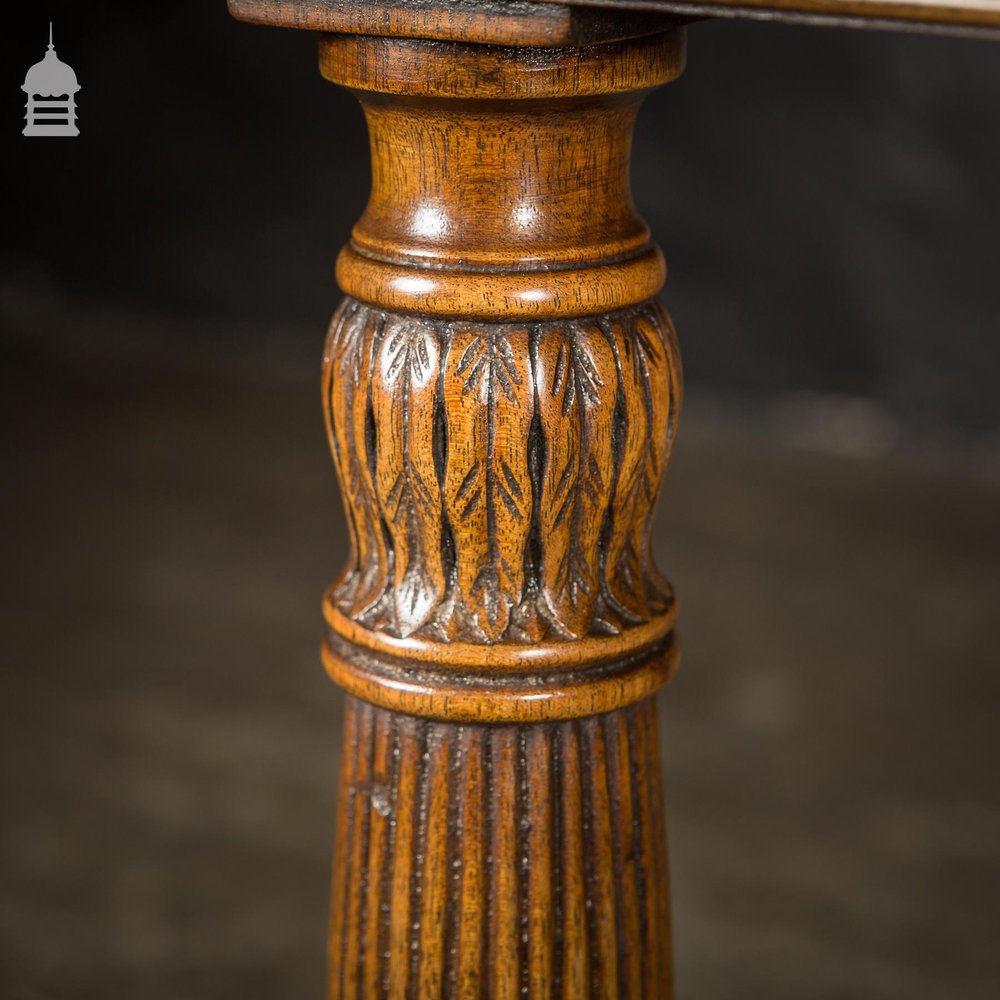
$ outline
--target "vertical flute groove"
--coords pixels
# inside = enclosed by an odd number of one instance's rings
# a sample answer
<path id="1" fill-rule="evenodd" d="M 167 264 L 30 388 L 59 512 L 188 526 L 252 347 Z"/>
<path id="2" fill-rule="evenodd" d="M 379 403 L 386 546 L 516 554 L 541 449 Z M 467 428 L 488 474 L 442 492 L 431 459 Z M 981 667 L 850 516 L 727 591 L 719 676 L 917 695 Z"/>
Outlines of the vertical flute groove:
<path id="1" fill-rule="evenodd" d="M 575 719 L 559 727 L 563 767 L 562 786 L 563 813 L 559 841 L 562 847 L 563 883 L 562 893 L 563 907 L 563 993 L 566 1000 L 589 995 L 590 983 L 590 958 L 588 932 L 586 883 L 588 866 L 584 846 L 579 724 Z"/>
<path id="2" fill-rule="evenodd" d="M 599 994 L 611 1000 L 619 996 L 619 965 L 621 961 L 618 931 L 618 898 L 621 886 L 617 878 L 612 828 L 614 806 L 608 790 L 608 753 L 603 716 L 585 721 L 588 732 L 589 752 L 585 755 L 590 773 L 588 781 L 591 805 L 590 830 L 594 863 L 596 896 L 593 905 L 597 935 L 594 949 L 599 956 L 601 968 Z"/>
<path id="3" fill-rule="evenodd" d="M 369 806 L 371 782 L 372 744 L 374 737 L 374 709 L 370 706 L 360 703 L 355 714 L 357 721 L 355 746 L 356 770 L 352 788 L 352 811 L 359 835 L 353 840 L 347 862 L 348 866 L 344 896 L 345 914 L 345 926 L 356 926 L 361 930 L 364 925 L 364 908 L 368 870 L 362 859 L 367 855 L 371 811 Z M 361 933 L 346 937 L 342 973 L 344 996 L 351 996 L 358 992 L 364 953 Z"/>
<path id="4" fill-rule="evenodd" d="M 447 892 L 445 908 L 445 946 L 443 983 L 445 996 L 457 996 L 457 964 L 461 890 L 461 863 L 455 863 L 464 855 L 462 799 L 462 776 L 465 768 L 464 727 L 458 725 L 455 729 L 453 745 L 453 758 L 448 769 L 448 788 L 447 827 L 450 851 L 446 862 Z"/>
<path id="5" fill-rule="evenodd" d="M 563 892 L 564 884 L 562 854 L 560 848 L 560 832 L 562 828 L 563 809 L 561 796 L 558 791 L 562 788 L 563 758 L 560 738 L 553 738 L 551 742 L 552 764 L 552 786 L 550 792 L 550 799 L 552 810 L 552 836 L 550 842 L 550 852 L 552 861 L 554 901 L 554 935 L 552 972 L 553 996 L 564 998 L 563 957 L 565 946 L 565 912 Z"/>
<path id="6" fill-rule="evenodd" d="M 343 749 L 341 769 L 341 781 L 337 815 L 330 913 L 330 939 L 328 979 L 330 996 L 334 998 L 342 995 L 340 976 L 344 966 L 347 932 L 344 925 L 345 903 L 343 885 L 347 870 L 347 859 L 351 835 L 351 789 L 349 756 L 352 745 L 351 735 L 354 729 L 354 705 L 350 701 L 345 708 Z"/>
<path id="7" fill-rule="evenodd" d="M 382 990 L 382 997 L 388 1000 L 390 993 L 390 962 L 392 951 L 391 942 L 394 857 L 396 848 L 396 820 L 400 806 L 398 791 L 400 768 L 400 730 L 401 720 L 393 715 L 388 721 L 391 734 L 391 783 L 388 790 L 389 800 L 388 842 L 386 858 L 382 870 L 381 887 L 382 891 L 380 940 L 382 944 L 379 954 L 381 969 L 380 979 Z"/>
<path id="8" fill-rule="evenodd" d="M 528 782 L 527 730 L 523 727 L 517 728 L 516 780 L 517 784 L 516 837 L 515 846 L 518 906 L 517 937 L 519 971 L 519 995 L 526 996 L 529 990 L 529 953 L 528 949 L 530 896 L 529 877 L 529 841 L 528 832 L 532 819 L 531 815 Z"/>
<path id="9" fill-rule="evenodd" d="M 584 857 L 588 860 L 584 867 L 584 880 L 586 927 L 589 958 L 590 996 L 598 1000 L 607 1000 L 602 989 L 602 977 L 604 961 L 598 906 L 600 900 L 599 869 L 601 863 L 595 836 L 592 794 L 594 789 L 595 777 L 592 768 L 592 733 L 595 719 L 583 719 L 579 724 L 580 751 L 579 755 L 582 827 L 582 845 Z"/>
<path id="10" fill-rule="evenodd" d="M 462 778 L 460 807 L 462 836 L 460 842 L 460 851 L 456 857 L 461 873 L 460 909 L 456 915 L 459 923 L 456 996 L 482 1000 L 484 984 L 484 963 L 486 942 L 483 930 L 486 924 L 484 908 L 485 868 L 485 824 L 483 815 L 485 784 L 483 747 L 486 733 L 483 727 L 469 727 L 462 730 L 465 768 Z"/>
<path id="11" fill-rule="evenodd" d="M 642 955 L 639 916 L 642 896 L 638 878 L 642 867 L 638 863 L 633 837 L 634 831 L 634 792 L 628 743 L 629 726 L 617 715 L 607 717 L 606 725 L 609 753 L 608 771 L 609 783 L 609 796 L 617 801 L 618 806 L 613 813 L 613 848 L 616 873 L 620 988 L 622 997 L 640 996 L 642 986 Z"/>
<path id="12" fill-rule="evenodd" d="M 518 968 L 518 904 L 517 843 L 516 730 L 512 727 L 498 727 L 490 731 L 490 772 L 491 778 L 490 801 L 491 824 L 490 835 L 490 886 L 488 967 L 492 974 L 490 997 L 496 1000 L 516 1000 L 520 986 Z"/>
<path id="13" fill-rule="evenodd" d="M 666 851 L 666 824 L 662 793 L 662 771 L 658 735 L 658 719 L 655 711 L 646 711 L 650 732 L 648 747 L 649 757 L 647 767 L 650 778 L 650 790 L 651 810 L 653 815 L 652 846 L 657 883 L 661 888 L 656 897 L 660 930 L 659 937 L 663 945 L 658 954 L 660 965 L 659 972 L 660 982 L 666 991 L 670 991 L 672 974 L 669 899 L 669 882 Z"/>

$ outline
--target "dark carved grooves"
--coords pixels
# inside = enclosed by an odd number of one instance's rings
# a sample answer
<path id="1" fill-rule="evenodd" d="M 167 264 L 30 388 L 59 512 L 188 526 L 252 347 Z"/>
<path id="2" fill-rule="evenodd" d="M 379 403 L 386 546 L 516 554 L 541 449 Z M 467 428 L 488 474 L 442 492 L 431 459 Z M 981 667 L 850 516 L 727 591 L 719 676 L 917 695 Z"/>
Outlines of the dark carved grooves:
<path id="1" fill-rule="evenodd" d="M 324 403 L 332 451 L 342 486 L 352 542 L 352 556 L 333 593 L 340 610 L 367 627 L 399 636 L 416 634 L 440 641 L 524 643 L 614 633 L 662 614 L 672 601 L 671 589 L 651 563 L 649 535 L 662 475 L 669 455 L 681 397 L 679 357 L 668 317 L 656 301 L 601 317 L 531 325 L 469 323 L 391 314 L 348 299 L 333 319 L 325 354 Z"/>
<path id="2" fill-rule="evenodd" d="M 360 1000 L 454 995 L 477 1000 L 514 1000 L 522 996 L 561 1000 L 605 997 L 654 1000 L 667 992 L 669 933 L 656 711 L 653 699 L 603 716 L 543 726 L 462 726 L 398 716 L 349 697 L 347 703 L 330 949 L 332 1000 Z"/>

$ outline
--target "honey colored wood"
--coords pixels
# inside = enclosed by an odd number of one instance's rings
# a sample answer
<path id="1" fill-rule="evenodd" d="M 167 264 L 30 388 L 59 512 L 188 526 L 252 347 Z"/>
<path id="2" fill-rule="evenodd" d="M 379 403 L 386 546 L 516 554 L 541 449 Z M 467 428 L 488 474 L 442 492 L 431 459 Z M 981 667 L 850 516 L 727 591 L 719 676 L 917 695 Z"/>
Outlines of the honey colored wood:
<path id="1" fill-rule="evenodd" d="M 582 998 L 669 997 L 670 971 L 667 870 L 662 845 L 662 801 L 659 787 L 657 715 L 652 699 L 600 716 L 545 725 L 466 726 L 399 715 L 352 698 L 346 704 L 342 783 L 331 915 L 330 997 Z"/>
<path id="2" fill-rule="evenodd" d="M 351 559 L 325 596 L 324 664 L 349 695 L 335 856 L 330 939 L 330 998 L 667 998 L 670 994 L 668 895 L 654 696 L 677 667 L 676 599 L 650 559 L 649 534 L 681 404 L 680 362 L 669 317 L 653 297 L 664 280 L 663 258 L 631 204 L 628 181 L 631 132 L 642 96 L 683 70 L 683 34 L 675 29 L 583 47 L 522 49 L 340 33 L 320 38 L 321 73 L 356 93 L 368 119 L 372 157 L 371 197 L 336 268 L 347 298 L 333 318 L 324 355 L 323 405 L 351 537 Z"/>
<path id="3" fill-rule="evenodd" d="M 368 120 L 372 155 L 371 198 L 336 269 L 347 298 L 332 320 L 324 356 L 323 407 L 350 530 L 351 559 L 325 597 L 324 665 L 348 695 L 330 936 L 330 998 L 667 998 L 670 994 L 668 895 L 654 696 L 677 666 L 676 599 L 651 562 L 648 536 L 682 401 L 679 358 L 669 318 L 653 298 L 664 278 L 662 257 L 633 208 L 627 183 L 631 132 L 642 96 L 683 68 L 683 35 L 677 29 L 590 47 L 521 49 L 339 34 L 321 37 L 320 71 L 358 94 Z"/>
<path id="4" fill-rule="evenodd" d="M 626 169 L 635 114 L 643 91 L 677 76 L 683 68 L 682 35 L 674 31 L 616 44 L 616 58 L 607 59 L 604 46 L 536 51 L 529 59 L 521 49 L 459 45 L 432 45 L 414 40 L 326 35 L 320 45 L 320 67 L 326 78 L 359 91 L 371 134 L 373 178 L 370 201 L 337 265 L 337 281 L 349 295 L 393 310 L 431 315 L 517 320 L 569 317 L 610 312 L 650 298 L 664 282 L 663 260 L 631 205 Z M 558 114 L 540 114 L 532 101 L 562 99 Z M 469 267 L 476 268 L 476 282 L 467 280 Z M 473 162 L 475 173 L 460 167 Z"/>

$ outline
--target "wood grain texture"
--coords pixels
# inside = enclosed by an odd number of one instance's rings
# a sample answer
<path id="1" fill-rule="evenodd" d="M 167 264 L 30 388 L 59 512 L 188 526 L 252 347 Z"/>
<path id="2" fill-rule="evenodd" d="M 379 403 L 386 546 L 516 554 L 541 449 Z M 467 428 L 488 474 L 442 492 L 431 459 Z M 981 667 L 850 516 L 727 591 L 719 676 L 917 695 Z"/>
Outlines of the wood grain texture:
<path id="1" fill-rule="evenodd" d="M 449 341 L 442 379 L 445 395 L 442 430 L 446 440 L 444 483 L 448 529 L 453 540 L 454 586 L 449 613 L 438 627 L 448 639 L 474 634 L 489 642 L 497 642 L 506 633 L 527 594 L 525 564 L 534 511 L 530 477 L 528 441 L 534 413 L 534 388 L 528 348 L 530 333 L 527 329 L 479 328 L 458 329 Z"/>
<path id="2" fill-rule="evenodd" d="M 632 129 L 643 95 L 682 72 L 685 39 L 677 28 L 595 45 L 522 49 L 350 33 L 372 12 L 365 7 L 347 27 L 319 42 L 322 74 L 356 92 L 368 118 L 373 166 L 370 199 L 336 268 L 347 297 L 332 320 L 324 353 L 323 406 L 351 539 L 349 561 L 324 598 L 323 664 L 348 695 L 330 934 L 330 998 L 517 1000 L 522 997 L 660 1000 L 670 995 L 666 872 L 654 696 L 678 667 L 677 601 L 650 557 L 650 528 L 682 405 L 679 351 L 669 317 L 654 297 L 665 277 L 663 258 L 631 203 L 628 174 Z M 389 36 L 400 31 L 401 4 L 386 9 Z M 458 3 L 456 17 L 472 16 L 470 4 Z"/>
<path id="3" fill-rule="evenodd" d="M 1000 25 L 1000 0 L 540 0 L 558 6 L 631 12 L 645 11 L 650 14 L 673 15 L 681 19 L 723 17 L 808 23 L 836 27 L 869 27 L 901 30 L 990 32 L 995 37 Z"/>
<path id="4" fill-rule="evenodd" d="M 577 671 L 561 670 L 548 674 L 538 672 L 518 677 L 491 677 L 479 671 L 466 677 L 430 669 L 416 669 L 410 664 L 370 658 L 331 634 L 322 646 L 322 660 L 332 680 L 351 695 L 388 709 L 428 718 L 483 723 L 544 722 L 576 718 L 615 710 L 651 696 L 670 680 L 679 665 L 680 647 L 672 634 L 666 641 L 623 662 L 606 667 L 590 667 Z"/>
<path id="5" fill-rule="evenodd" d="M 329 991 L 332 1000 L 447 996 L 485 1000 L 511 1000 L 523 996 L 568 999 L 662 1000 L 670 988 L 665 967 L 669 929 L 665 859 L 662 841 L 646 834 L 638 819 L 663 815 L 660 786 L 643 778 L 657 767 L 656 706 L 650 699 L 610 715 L 544 726 L 467 726 L 405 718 L 349 698 L 346 711 L 343 759 L 351 762 L 345 773 L 347 818 L 342 825 L 334 880 L 331 955 L 342 955 Z M 386 942 L 357 950 L 356 942 Z"/>
<path id="6" fill-rule="evenodd" d="M 425 319 L 351 303 L 337 312 L 330 331 L 324 369 L 324 401 L 329 433 L 354 537 L 350 564 L 329 596 L 341 613 L 372 631 L 399 639 L 415 637 L 442 644 L 427 655 L 434 662 L 452 659 L 450 644 L 536 644 L 619 634 L 672 612 L 673 593 L 654 568 L 648 548 L 653 515 L 680 408 L 680 364 L 670 320 L 656 300 L 602 318 L 520 326 Z M 406 653 L 374 641 L 368 648 Z M 346 638 L 358 642 L 357 628 Z"/>
<path id="7" fill-rule="evenodd" d="M 601 589 L 603 553 L 599 544 L 612 494 L 614 481 L 614 416 L 617 402 L 614 354 L 599 328 L 576 323 L 570 327 L 547 327 L 537 347 L 539 417 L 542 436 L 546 442 L 540 501 L 540 530 L 542 550 L 541 603 L 546 618 L 565 634 L 578 638 L 592 632 Z"/>
<path id="8" fill-rule="evenodd" d="M 684 66 L 684 33 L 672 30 L 611 45 L 582 48 L 525 50 L 338 35 L 324 36 L 320 44 L 320 69 L 328 79 L 358 91 L 371 139 L 372 185 L 368 203 L 337 263 L 337 280 L 348 295 L 395 312 L 504 321 L 541 321 L 609 313 L 650 299 L 666 277 L 662 256 L 631 202 L 628 172 L 633 127 L 641 101 L 651 88 L 679 76 Z"/>
<path id="9" fill-rule="evenodd" d="M 380 519 L 387 528 L 392 551 L 393 576 L 391 598 L 393 620 L 399 635 L 409 635 L 422 626 L 445 595 L 445 576 L 440 539 L 441 492 L 435 467 L 434 430 L 440 347 L 436 333 L 418 318 L 402 317 L 393 325 L 383 324 L 372 377 L 370 418 L 375 430 L 374 463 Z M 331 390 L 336 397 L 336 379 Z"/>
<path id="10" fill-rule="evenodd" d="M 675 20 L 670 15 L 650 17 L 648 12 L 607 11 L 599 8 L 584 10 L 527 0 L 386 0 L 376 3 L 341 0 L 228 0 L 228 9 L 235 18 L 253 23 L 339 33 L 469 42 L 480 44 L 558 47 L 585 45 L 622 39 L 649 32 Z"/>
<path id="11" fill-rule="evenodd" d="M 366 430 L 375 345 L 381 333 L 367 321 L 367 315 L 351 302 L 345 300 L 331 325 L 324 352 L 323 397 L 328 403 L 324 410 L 329 441 L 341 488 L 351 542 L 351 556 L 336 586 L 339 598 L 349 615 L 358 616 L 368 613 L 385 592 L 389 579 L 389 559 L 382 527 L 378 517 L 378 503 L 369 451 L 375 452 Z M 331 391 L 336 377 L 337 393 Z"/>
<path id="12" fill-rule="evenodd" d="M 495 0 L 397 0 L 387 3 L 348 3 L 344 0 L 228 0 L 232 15 L 252 22 L 327 31 L 402 36 L 488 44 L 532 46 L 568 46 L 615 40 L 662 29 L 667 18 L 680 22 L 717 17 L 744 18 L 813 23 L 834 26 L 880 27 L 898 30 L 936 30 L 997 31 L 1000 27 L 1000 0 L 536 0 L 530 3 Z"/>

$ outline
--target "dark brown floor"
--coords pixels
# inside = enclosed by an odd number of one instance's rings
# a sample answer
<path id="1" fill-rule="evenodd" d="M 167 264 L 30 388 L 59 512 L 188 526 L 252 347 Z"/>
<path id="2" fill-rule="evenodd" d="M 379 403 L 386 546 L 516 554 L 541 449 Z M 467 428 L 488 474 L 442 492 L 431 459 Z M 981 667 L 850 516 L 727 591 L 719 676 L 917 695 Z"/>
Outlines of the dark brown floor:
<path id="1" fill-rule="evenodd" d="M 318 666 L 319 592 L 342 559 L 343 535 L 311 369 L 200 370 L 20 363 L 11 365 L 3 399 L 12 446 L 3 494 L 2 864 L 0 888 L 0 996 L 5 1000 L 137 998 L 141 1000 L 302 1000 L 320 997 L 340 701 Z M 685 662 L 664 703 L 679 994 L 690 1000 L 942 1000 L 990 1000 L 1000 994 L 998 764 L 1000 484 L 987 474 L 894 458 L 870 462 L 794 452 L 693 415 L 683 434 L 661 514 L 662 564 L 681 592 Z"/>

